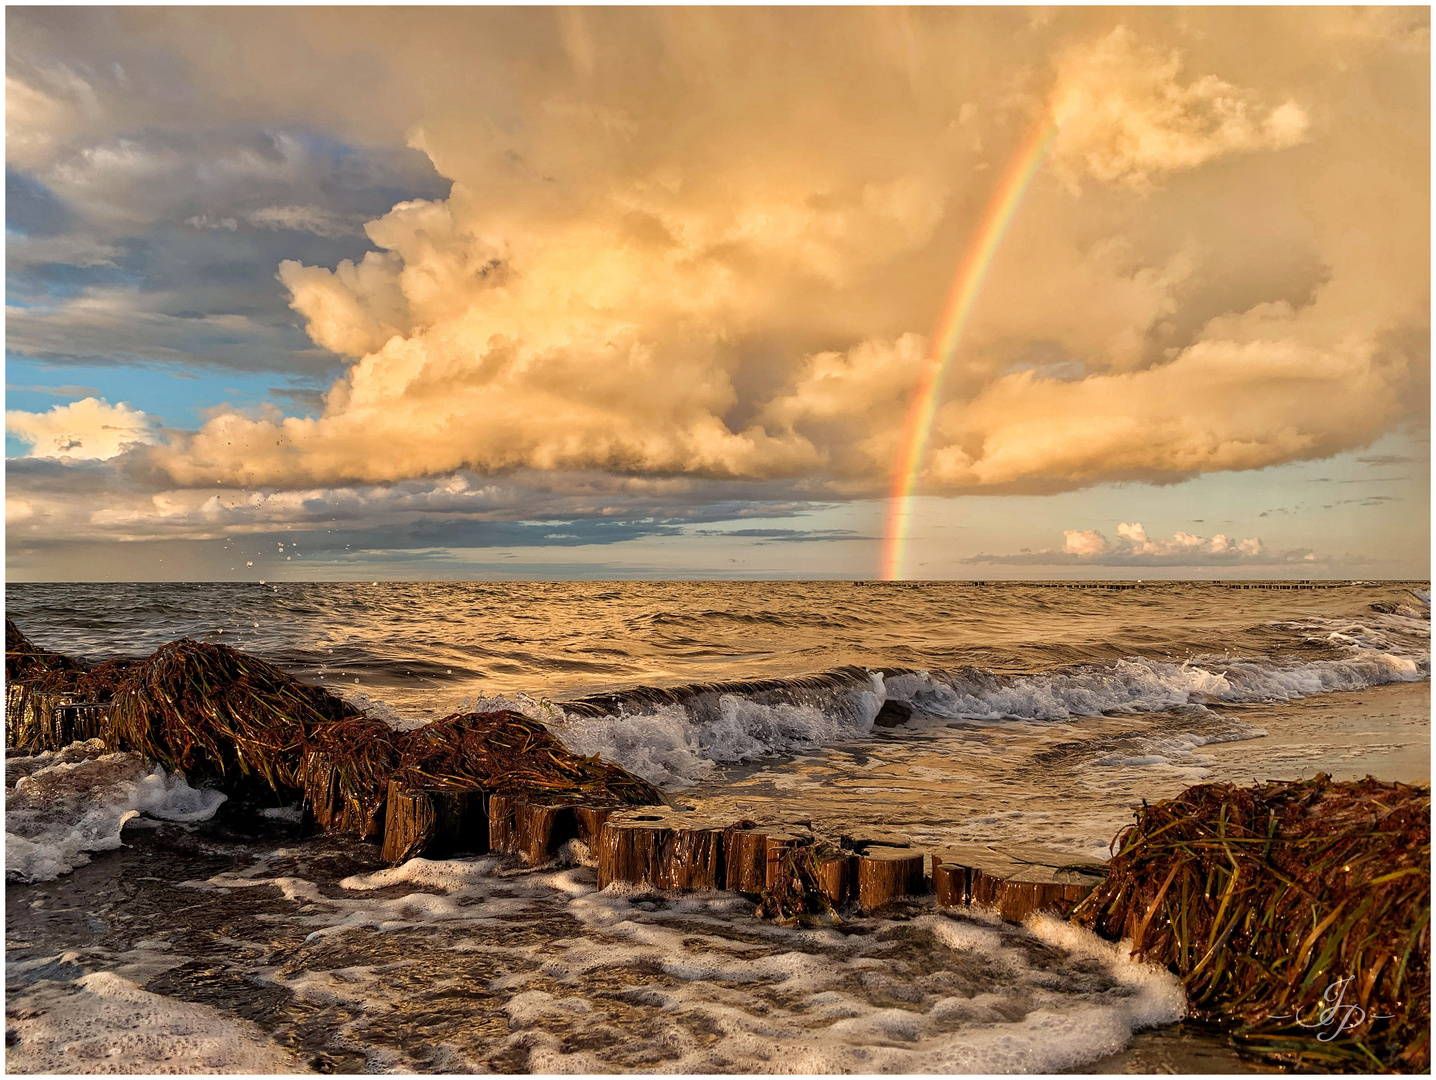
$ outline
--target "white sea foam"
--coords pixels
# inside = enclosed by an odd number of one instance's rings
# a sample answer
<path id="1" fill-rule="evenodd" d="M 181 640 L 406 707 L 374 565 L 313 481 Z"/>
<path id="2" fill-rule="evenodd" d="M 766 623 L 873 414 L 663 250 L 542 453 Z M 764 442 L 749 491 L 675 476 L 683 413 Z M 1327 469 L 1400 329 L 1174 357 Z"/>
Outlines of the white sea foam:
<path id="1" fill-rule="evenodd" d="M 560 705 L 523 696 L 480 698 L 473 707 L 479 710 L 513 709 L 546 722 L 569 748 L 582 755 L 597 754 L 664 788 L 689 787 L 709 774 L 718 763 L 735 763 L 778 754 L 799 752 L 868 733 L 884 700 L 882 676 L 874 672 L 866 685 L 834 688 L 825 702 L 760 702 L 736 693 L 715 694 L 698 709 L 678 703 L 664 703 L 638 711 L 599 716 L 568 714 Z"/>
<path id="2" fill-rule="evenodd" d="M 387 724 L 396 730 L 409 730 L 425 725 L 426 720 L 404 715 L 390 704 L 359 691 L 350 691 L 341 685 L 333 687 L 348 703 L 357 708 L 367 716 Z"/>
<path id="3" fill-rule="evenodd" d="M 270 1040 L 251 1022 L 230 1018 L 205 1005 L 182 1002 L 148 992 L 128 980 L 109 971 L 96 971 L 72 982 L 42 981 L 14 995 L 7 1010 L 6 1072 L 31 1074 L 42 1073 L 158 1074 L 203 1073 L 273 1074 L 309 1072 L 296 1057 Z"/>
<path id="4" fill-rule="evenodd" d="M 1170 769 L 1194 781 L 1202 779 L 1216 760 L 1212 755 L 1199 753 L 1200 748 L 1221 743 L 1242 741 L 1265 736 L 1266 730 L 1246 725 L 1238 725 L 1231 730 L 1220 733 L 1173 732 L 1138 736 L 1129 740 L 1131 745 L 1094 757 L 1092 765 L 1107 767 L 1161 767 Z"/>
<path id="5" fill-rule="evenodd" d="M 513 709 L 546 723 L 574 752 L 599 755 L 668 790 L 690 787 L 711 775 L 716 766 L 809 750 L 869 734 L 885 701 L 905 702 L 916 710 L 915 725 L 928 721 L 986 724 L 1013 721 L 1058 721 L 1109 714 L 1143 714 L 1193 707 L 1281 702 L 1324 693 L 1430 678 L 1429 624 L 1400 614 L 1374 613 L 1359 619 L 1309 619 L 1268 624 L 1273 633 L 1346 655 L 1310 659 L 1252 656 L 1201 656 L 1180 662 L 1139 657 L 1027 675 L 1000 675 L 978 669 L 950 672 L 868 673 L 868 683 L 839 679 L 816 689 L 797 680 L 789 696 L 767 687 L 750 694 L 690 689 L 684 697 L 659 702 L 618 694 L 611 712 L 600 716 L 522 694 L 465 700 L 464 707 L 480 711 Z M 1169 765 L 1195 771 L 1207 763 L 1195 751 L 1212 737 L 1203 735 L 1102 762 L 1106 764 Z"/>
<path id="6" fill-rule="evenodd" d="M 580 754 L 598 754 L 667 789 L 689 786 L 707 777 L 716 765 L 805 750 L 870 733 L 874 717 L 886 699 L 911 704 L 923 716 L 943 721 L 998 722 L 1013 720 L 1049 721 L 1116 713 L 1149 713 L 1206 704 L 1244 704 L 1287 701 L 1312 695 L 1429 678 L 1429 659 L 1378 648 L 1395 646 L 1379 632 L 1350 626 L 1323 628 L 1326 644 L 1346 646 L 1347 658 L 1289 661 L 1266 658 L 1204 657 L 1179 663 L 1140 657 L 1028 676 L 1001 677 L 985 672 L 872 674 L 873 685 L 835 698 L 832 704 L 763 704 L 731 693 L 720 696 L 717 713 L 671 702 L 630 713 L 595 717 L 566 715 L 558 705 L 523 697 L 482 700 L 481 708 L 515 708 L 548 723 L 568 746 Z M 1192 745 L 1167 749 L 1191 759 Z M 1168 760 L 1172 756 L 1160 747 L 1151 753 Z"/>
<path id="7" fill-rule="evenodd" d="M 379 1017 L 418 991 L 403 964 L 434 972 L 434 1008 L 446 1008 L 445 985 L 473 960 L 508 1025 L 501 1045 L 466 1036 L 466 1025 L 457 1022 L 434 1050 L 459 1071 L 480 1071 L 485 1055 L 520 1052 L 527 1072 L 549 1073 L 628 1071 L 718 1072 L 1052 1072 L 1119 1051 L 1137 1029 L 1177 1020 L 1185 1013 L 1181 985 L 1168 972 L 1138 964 L 1085 931 L 1040 918 L 1021 929 L 985 915 L 929 914 L 900 925 L 874 921 L 868 934 L 790 930 L 743 918 L 749 903 L 729 894 L 691 894 L 677 898 L 595 891 L 592 870 L 510 873 L 498 859 L 422 861 L 341 881 L 348 896 L 326 896 L 289 876 L 265 877 L 263 867 L 210 879 L 209 888 L 275 886 L 296 905 L 288 920 L 310 927 L 309 948 L 363 955 L 363 935 L 405 929 L 403 961 L 376 967 L 309 964 L 265 976 L 314 1006 L 358 1017 Z M 623 1058 L 602 1052 L 635 1006 L 651 1017 L 637 1026 L 622 1026 Z M 557 918 L 554 933 L 514 934 L 514 927 L 540 927 Z M 397 1058 L 383 1067 L 413 1072 L 414 1062 Z M 381 896 L 405 884 L 425 891 Z"/>
<path id="8" fill-rule="evenodd" d="M 1302 661 L 1205 657 L 1178 663 L 1141 658 L 1124 659 L 1107 666 L 1092 666 L 1021 677 L 999 678 L 989 674 L 931 674 L 923 672 L 893 676 L 884 685 L 889 698 L 904 701 L 932 716 L 948 720 L 995 721 L 1012 719 L 1059 720 L 1112 713 L 1147 713 L 1196 704 L 1245 704 L 1287 701 L 1312 695 L 1429 678 L 1429 659 L 1375 650 L 1350 635 L 1332 629 L 1331 643 L 1350 645 L 1349 658 Z"/>
<path id="9" fill-rule="evenodd" d="M 165 821 L 190 822 L 209 820 L 227 797 L 219 791 L 192 788 L 182 775 L 169 773 L 159 766 L 149 767 L 139 755 L 128 753 L 93 755 L 82 745 L 53 753 L 54 760 L 20 777 L 6 793 L 6 877 L 28 882 L 52 879 L 89 861 L 89 853 L 119 848 L 124 825 L 142 814 Z"/>

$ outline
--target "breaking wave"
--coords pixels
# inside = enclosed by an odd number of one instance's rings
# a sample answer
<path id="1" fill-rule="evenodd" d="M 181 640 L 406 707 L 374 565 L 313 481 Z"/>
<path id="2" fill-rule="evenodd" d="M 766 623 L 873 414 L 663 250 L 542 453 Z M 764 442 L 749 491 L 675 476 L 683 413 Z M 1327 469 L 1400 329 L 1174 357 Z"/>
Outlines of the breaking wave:
<path id="1" fill-rule="evenodd" d="M 1076 665 L 1038 673 L 1007 674 L 973 666 L 951 671 L 848 667 L 798 678 L 716 682 L 669 687 L 641 687 L 556 703 L 523 695 L 478 698 L 473 709 L 515 708 L 546 723 L 576 752 L 604 756 L 666 789 L 692 786 L 721 765 L 804 751 L 869 734 L 887 704 L 893 721 L 991 724 L 1014 721 L 1063 721 L 1085 716 L 1152 713 L 1191 707 L 1272 703 L 1430 677 L 1429 649 L 1421 653 L 1410 616 L 1379 612 L 1371 621 L 1313 619 L 1271 625 L 1273 632 L 1327 654 L 1317 658 L 1209 655 L 1178 662 L 1134 656 L 1109 663 Z"/>

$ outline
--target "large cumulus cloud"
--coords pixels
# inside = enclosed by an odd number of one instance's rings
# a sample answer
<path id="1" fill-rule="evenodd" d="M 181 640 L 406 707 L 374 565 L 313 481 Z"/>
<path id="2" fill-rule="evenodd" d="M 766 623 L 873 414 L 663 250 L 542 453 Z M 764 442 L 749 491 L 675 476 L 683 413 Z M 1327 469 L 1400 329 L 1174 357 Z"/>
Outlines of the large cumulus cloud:
<path id="1" fill-rule="evenodd" d="M 837 81 L 770 36 L 793 14 L 580 13 L 532 28 L 534 38 L 563 56 L 546 85 L 529 85 L 539 46 L 507 64 L 502 124 L 493 101 L 432 102 L 408 135 L 455 184 L 449 199 L 404 203 L 366 227 L 377 252 L 330 268 L 285 262 L 278 272 L 315 343 L 355 358 L 318 417 L 271 421 L 227 414 L 161 454 L 176 482 L 290 486 L 529 467 L 767 479 L 817 475 L 851 495 L 879 491 L 895 456 L 897 434 L 924 362 L 934 305 L 1013 147 L 1047 109 L 1059 123 L 1049 165 L 1029 193 L 953 365 L 921 484 L 932 492 L 1057 490 L 1117 479 L 1172 481 L 1209 471 L 1251 469 L 1365 445 L 1401 421 L 1424 368 L 1422 289 L 1385 279 L 1425 279 L 1423 159 L 1380 144 L 1339 99 L 1336 74 L 1302 78 L 1240 50 L 1181 48 L 1197 37 L 1122 25 L 1097 34 L 1089 16 L 1059 16 L 1068 25 L 1016 31 L 1035 63 L 1000 65 L 969 80 L 937 63 L 955 42 L 951 17 L 838 12 L 806 16 L 806 37 L 818 32 L 848 75 Z M 1247 185 L 1258 199 L 1285 185 L 1290 246 L 1314 254 L 1243 282 L 1213 281 L 1210 267 L 1240 260 L 1250 206 L 1210 231 L 1184 227 L 1184 204 L 1240 201 Z M 1344 40 L 1353 67 L 1385 63 L 1380 36 Z M 1418 114 L 1425 104 L 1392 94 L 1381 106 Z M 716 28 L 716 47 L 696 57 L 696 37 Z M 1011 16 L 972 16 L 990 34 Z M 1312 165 L 1336 154 L 1342 177 Z"/>
<path id="2" fill-rule="evenodd" d="M 1429 53 L 1424 12 L 1100 10 L 375 10 L 108 13 L 184 69 L 223 116 L 328 127 L 357 144 L 420 150 L 450 186 L 446 196 L 401 201 L 362 224 L 368 250 L 328 260 L 275 259 L 275 283 L 316 348 L 348 365 L 314 416 L 227 412 L 146 452 L 149 483 L 181 494 L 187 521 L 216 489 L 299 493 L 552 472 L 773 485 L 819 498 L 876 496 L 886 488 L 938 309 L 1009 160 L 1045 115 L 1058 131 L 992 266 L 945 385 L 919 487 L 932 493 L 1061 491 L 1114 480 L 1159 482 L 1322 457 L 1367 444 L 1404 423 L 1424 427 L 1429 341 Z M 131 194 L 169 175 L 194 188 L 183 141 L 149 148 L 105 132 L 90 80 L 55 65 L 19 70 L 10 123 L 12 155 L 93 214 L 90 259 L 105 259 L 115 222 L 163 212 Z M 300 169 L 310 149 L 236 145 L 214 160 L 229 182 L 265 189 L 235 211 L 186 195 L 185 229 L 220 241 L 239 231 L 345 235 L 359 223 L 271 183 Z M 18 329 L 40 339 L 44 320 L 21 312 Z M 65 16 L 69 35 L 98 34 L 86 20 Z M 87 310 L 111 311 L 110 294 L 94 294 Z"/>

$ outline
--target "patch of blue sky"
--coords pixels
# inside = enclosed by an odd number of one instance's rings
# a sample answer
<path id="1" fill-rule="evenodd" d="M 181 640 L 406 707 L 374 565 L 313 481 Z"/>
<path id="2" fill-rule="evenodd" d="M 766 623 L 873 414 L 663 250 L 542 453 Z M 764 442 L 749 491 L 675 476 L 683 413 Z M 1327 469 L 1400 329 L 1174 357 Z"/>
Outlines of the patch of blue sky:
<path id="1" fill-rule="evenodd" d="M 224 404 L 239 409 L 253 409 L 266 404 L 277 406 L 285 415 L 316 415 L 316 408 L 281 392 L 326 390 L 329 383 L 284 376 L 273 371 L 248 373 L 238 371 L 79 364 L 52 365 L 13 355 L 6 357 L 6 408 L 39 412 L 89 396 L 100 397 L 112 404 L 123 402 L 141 410 L 170 428 L 195 429 L 204 422 L 209 411 Z M 7 457 L 16 456 L 12 441 L 7 437 Z"/>

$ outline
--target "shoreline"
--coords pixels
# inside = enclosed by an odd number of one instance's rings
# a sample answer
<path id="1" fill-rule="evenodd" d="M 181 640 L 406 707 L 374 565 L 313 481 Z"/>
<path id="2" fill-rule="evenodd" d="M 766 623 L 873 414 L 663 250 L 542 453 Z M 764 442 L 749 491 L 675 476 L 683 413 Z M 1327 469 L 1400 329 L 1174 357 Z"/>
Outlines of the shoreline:
<path id="1" fill-rule="evenodd" d="M 721 891 L 662 892 L 659 878 L 603 870 L 610 822 L 594 850 L 552 836 L 522 860 L 505 855 L 447 861 L 387 859 L 374 844 L 263 818 L 238 792 L 211 822 L 184 826 L 132 822 L 119 852 L 96 852 L 90 863 L 52 881 L 9 885 L 6 918 L 14 1045 L 43 1046 L 46 1017 L 77 1003 L 103 1014 L 102 993 L 163 993 L 145 1006 L 163 1021 L 168 999 L 220 1010 L 214 1023 L 263 1020 L 319 1068 L 356 1064 L 303 1017 L 363 1025 L 363 1066 L 433 1072 L 458 1066 L 461 1058 L 416 1057 L 410 1004 L 365 972 L 389 967 L 432 979 L 454 968 L 474 972 L 463 1002 L 431 1001 L 466 1064 L 541 1072 L 581 1065 L 593 1070 L 661 1067 L 672 999 L 705 1014 L 746 985 L 758 1017 L 782 1015 L 800 1044 L 815 975 L 795 984 L 789 967 L 841 961 L 841 986 L 873 1033 L 834 1049 L 814 1045 L 803 1052 L 833 1068 L 996 1066 L 971 1046 L 945 1038 L 935 986 L 956 979 L 958 1002 L 1011 993 L 988 962 L 1019 963 L 1023 991 L 1003 1007 L 1025 1018 L 1049 992 L 1064 1023 L 1077 1023 L 1087 994 L 1125 986 L 1136 1004 L 1118 1007 L 1109 1022 L 1148 1034 L 1103 1045 L 1076 1028 L 1067 1049 L 1031 1047 L 1030 1071 L 1130 1071 L 1162 1061 L 1242 1063 L 1228 1037 L 1200 1024 L 1173 1025 L 1171 976 L 1145 982 L 1115 946 L 1049 918 L 1008 925 L 980 905 L 939 910 L 932 896 L 902 897 L 891 909 L 843 911 L 843 920 L 807 930 L 753 918 L 752 900 Z M 1092 859 L 1129 818 L 1134 801 L 1167 798 L 1194 783 L 1326 770 L 1351 774 L 1376 765 L 1421 780 L 1417 752 L 1429 749 L 1429 679 L 1263 705 L 1196 707 L 1050 721 L 909 723 L 715 774 L 640 821 L 706 822 L 705 829 L 747 819 L 805 825 L 818 837 L 842 837 L 855 866 L 866 835 L 939 886 L 937 854 L 973 844 L 1054 846 Z M 588 1047 L 598 1029 L 572 1016 L 556 1027 L 550 1005 L 579 987 L 589 1013 L 611 994 L 620 979 L 633 1031 L 655 1039 L 640 1062 L 614 1046 Z M 680 1060 L 701 1071 L 748 1072 L 761 1066 L 721 1039 L 712 1053 L 684 1035 Z M 479 956 L 502 951 L 529 973 L 517 983 L 455 952 L 450 927 L 461 927 Z M 927 1059 L 890 1042 L 881 1025 L 898 1022 L 919 1028 Z M 336 1015 L 334 971 L 351 971 L 362 990 Z M 386 1059 L 384 1024 L 399 1024 L 409 1045 Z M 551 979 L 553 957 L 590 955 L 558 982 Z M 457 1036 L 478 1015 L 491 1038 L 476 1043 Z M 793 958 L 750 970 L 770 972 L 753 984 L 748 963 L 760 956 Z M 903 978 L 868 979 L 896 956 Z M 502 797 L 485 795 L 486 832 Z M 772 836 L 765 832 L 769 891 L 773 888 Z M 978 862 L 962 878 L 975 900 Z M 639 946 L 613 929 L 640 926 Z M 528 942 L 516 954 L 507 943 L 516 935 Z M 622 887 L 602 891 L 605 873 Z"/>

